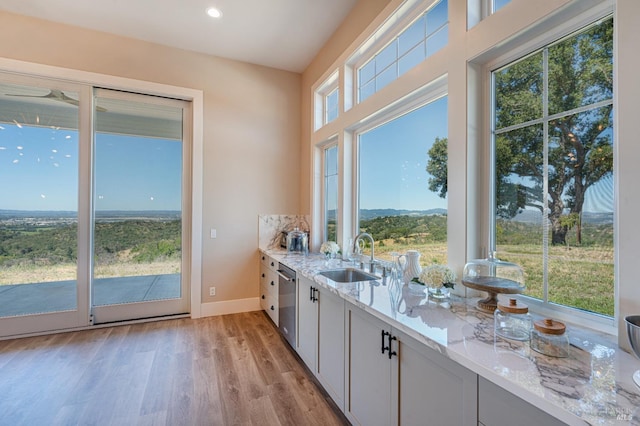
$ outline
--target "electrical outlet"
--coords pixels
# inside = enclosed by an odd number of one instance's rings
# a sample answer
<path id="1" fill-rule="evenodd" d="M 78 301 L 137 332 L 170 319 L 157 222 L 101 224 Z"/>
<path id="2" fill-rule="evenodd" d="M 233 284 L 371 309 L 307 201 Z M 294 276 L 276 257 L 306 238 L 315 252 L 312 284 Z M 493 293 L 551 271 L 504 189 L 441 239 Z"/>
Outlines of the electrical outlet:
<path id="1" fill-rule="evenodd" d="M 214 287 L 210 287 L 209 290 L 209 295 L 211 296 L 215 296 L 216 292 L 216 288 Z"/>

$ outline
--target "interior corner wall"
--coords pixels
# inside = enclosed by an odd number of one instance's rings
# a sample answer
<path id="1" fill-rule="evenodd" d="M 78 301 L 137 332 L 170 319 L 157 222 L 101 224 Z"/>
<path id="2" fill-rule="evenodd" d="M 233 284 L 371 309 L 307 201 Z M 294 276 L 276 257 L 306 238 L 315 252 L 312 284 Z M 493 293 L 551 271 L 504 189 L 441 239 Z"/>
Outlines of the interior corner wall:
<path id="1" fill-rule="evenodd" d="M 301 78 L 298 74 L 187 51 L 0 11 L 0 57 L 53 66 L 201 90 L 204 97 L 203 140 L 203 192 L 202 303 L 259 299 L 259 264 L 257 254 L 259 214 L 299 214 L 301 186 L 297 178 L 300 174 L 298 163 L 300 156 L 300 98 Z M 217 239 L 209 239 L 209 228 L 217 228 Z M 209 297 L 209 286 L 216 286 L 216 297 Z"/>
<path id="2" fill-rule="evenodd" d="M 311 103 L 312 87 L 322 75 L 371 23 L 392 0 L 359 0 L 327 42 L 314 58 L 302 75 L 301 90 L 301 124 L 300 179 L 299 214 L 311 215 L 312 204 L 311 171 L 311 142 L 310 138 L 313 120 L 313 113 Z"/>

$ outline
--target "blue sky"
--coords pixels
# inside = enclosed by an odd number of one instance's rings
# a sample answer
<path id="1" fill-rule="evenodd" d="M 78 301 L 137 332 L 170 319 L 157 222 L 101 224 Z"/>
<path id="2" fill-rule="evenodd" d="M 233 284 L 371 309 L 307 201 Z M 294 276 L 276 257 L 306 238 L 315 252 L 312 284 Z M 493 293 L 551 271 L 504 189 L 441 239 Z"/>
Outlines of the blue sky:
<path id="1" fill-rule="evenodd" d="M 428 180 L 430 176 L 426 171 L 428 152 L 436 137 L 447 138 L 447 98 L 445 97 L 426 105 L 361 135 L 360 140 L 360 209 L 382 209 L 386 208 L 416 210 L 425 210 L 437 208 L 447 208 L 447 201 L 428 189 Z"/>
<path id="2" fill-rule="evenodd" d="M 78 136 L 76 131 L 48 127 L 20 126 L 13 124 L 1 124 L 0 129 L 0 185 L 0 209 L 23 210 L 55 210 L 76 211 L 78 195 Z M 95 155 L 96 169 L 96 195 L 95 206 L 97 210 L 180 210 L 181 186 L 181 145 L 180 141 L 104 134 L 97 134 Z"/>

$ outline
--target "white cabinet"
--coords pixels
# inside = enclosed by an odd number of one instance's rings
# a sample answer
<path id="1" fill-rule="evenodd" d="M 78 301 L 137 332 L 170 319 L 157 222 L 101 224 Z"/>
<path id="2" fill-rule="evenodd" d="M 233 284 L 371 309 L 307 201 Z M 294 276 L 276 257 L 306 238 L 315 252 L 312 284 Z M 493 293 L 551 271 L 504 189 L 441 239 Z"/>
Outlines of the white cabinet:
<path id="1" fill-rule="evenodd" d="M 277 327 L 278 324 L 278 275 L 277 270 L 278 266 L 278 262 L 263 253 L 260 253 L 261 262 L 260 267 L 260 304 L 262 309 L 265 310 Z"/>
<path id="2" fill-rule="evenodd" d="M 390 360 L 387 353 L 381 352 L 385 346 L 389 336 L 382 333 L 390 332 L 391 327 L 382 321 L 355 307 L 347 307 L 347 332 L 350 350 L 346 354 L 348 358 L 347 383 L 347 391 L 345 403 L 345 414 L 353 424 L 372 426 L 379 425 L 384 426 L 397 424 L 391 413 L 392 389 L 391 384 L 392 364 L 397 358 Z"/>
<path id="3" fill-rule="evenodd" d="M 312 281 L 301 276 L 298 280 L 298 297 L 297 301 L 298 315 L 298 319 L 297 328 L 298 332 L 297 341 L 297 352 L 306 365 L 315 373 L 317 346 L 318 313 L 315 301 L 315 286 Z"/>
<path id="4" fill-rule="evenodd" d="M 342 409 L 344 398 L 344 362 L 345 358 L 344 321 L 344 300 L 319 286 L 305 277 L 299 277 L 298 282 L 298 344 L 297 351 L 300 357 L 314 374 L 337 405 Z"/>
<path id="5" fill-rule="evenodd" d="M 345 413 L 352 423 L 364 425 L 413 425 L 417 424 L 452 425 L 477 425 L 477 375 L 358 308 L 349 306 L 347 333 L 350 350 L 348 354 L 347 391 Z"/>
<path id="6" fill-rule="evenodd" d="M 471 371 L 421 343 L 399 331 L 394 329 L 393 334 L 398 338 L 398 424 L 403 425 L 431 424 L 444 426 L 477 425 L 477 411 L 478 406 L 477 397 L 477 375 Z"/>
<path id="7" fill-rule="evenodd" d="M 538 408 L 489 381 L 480 377 L 478 383 L 479 416 L 479 421 L 483 424 L 494 426 L 506 426 L 511 425 L 534 426 L 541 425 L 558 426 L 566 424 L 544 412 Z"/>

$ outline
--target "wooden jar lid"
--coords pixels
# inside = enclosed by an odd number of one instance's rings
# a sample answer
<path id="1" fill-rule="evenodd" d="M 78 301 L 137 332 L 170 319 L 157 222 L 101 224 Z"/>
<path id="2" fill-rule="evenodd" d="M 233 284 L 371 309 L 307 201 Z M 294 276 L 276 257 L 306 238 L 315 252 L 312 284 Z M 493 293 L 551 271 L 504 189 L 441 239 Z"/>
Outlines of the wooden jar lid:
<path id="1" fill-rule="evenodd" d="M 497 308 L 502 312 L 517 314 L 524 314 L 528 313 L 528 306 L 522 303 L 518 304 L 517 300 L 514 298 L 510 298 L 508 304 L 504 304 L 500 303 L 497 304 Z"/>
<path id="2" fill-rule="evenodd" d="M 559 321 L 548 318 L 534 322 L 534 328 L 540 332 L 546 334 L 561 335 L 565 332 L 566 328 L 565 324 Z"/>

